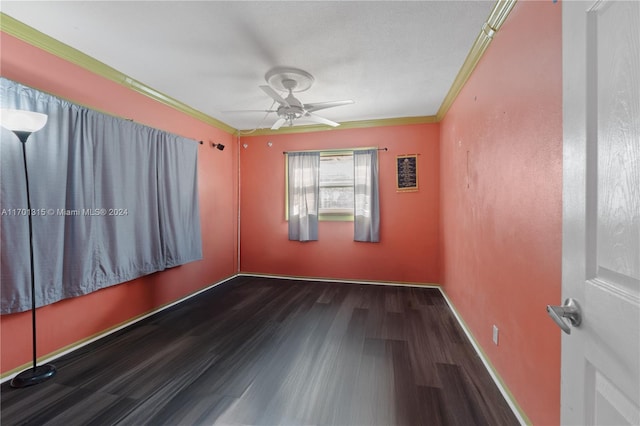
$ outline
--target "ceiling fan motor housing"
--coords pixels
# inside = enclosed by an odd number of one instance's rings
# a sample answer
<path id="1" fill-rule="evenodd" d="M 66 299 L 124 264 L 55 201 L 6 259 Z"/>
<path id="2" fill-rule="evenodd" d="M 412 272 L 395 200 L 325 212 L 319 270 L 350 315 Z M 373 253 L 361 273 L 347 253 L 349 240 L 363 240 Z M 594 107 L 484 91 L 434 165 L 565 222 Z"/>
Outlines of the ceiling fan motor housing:
<path id="1" fill-rule="evenodd" d="M 277 109 L 277 113 L 279 117 L 284 118 L 291 122 L 305 114 L 304 106 L 300 101 L 293 96 L 292 91 L 296 86 L 296 82 L 292 80 L 284 80 L 283 84 L 289 91 L 289 95 L 285 99 L 290 106 L 282 105 Z"/>
<path id="2" fill-rule="evenodd" d="M 279 117 L 284 118 L 288 120 L 294 120 L 302 116 L 305 112 L 303 108 L 295 105 L 290 105 L 289 107 L 281 106 L 277 109 L 277 113 Z"/>

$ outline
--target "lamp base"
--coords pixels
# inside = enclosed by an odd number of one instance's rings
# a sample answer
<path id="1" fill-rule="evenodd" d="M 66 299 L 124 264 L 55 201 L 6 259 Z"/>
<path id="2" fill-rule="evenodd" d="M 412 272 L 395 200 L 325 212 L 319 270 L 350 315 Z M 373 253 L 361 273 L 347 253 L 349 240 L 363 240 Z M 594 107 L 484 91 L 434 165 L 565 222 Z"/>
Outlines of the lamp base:
<path id="1" fill-rule="evenodd" d="M 51 378 L 56 374 L 56 370 L 55 366 L 49 364 L 45 364 L 23 371 L 13 378 L 10 385 L 15 388 L 22 388 L 41 383 Z"/>

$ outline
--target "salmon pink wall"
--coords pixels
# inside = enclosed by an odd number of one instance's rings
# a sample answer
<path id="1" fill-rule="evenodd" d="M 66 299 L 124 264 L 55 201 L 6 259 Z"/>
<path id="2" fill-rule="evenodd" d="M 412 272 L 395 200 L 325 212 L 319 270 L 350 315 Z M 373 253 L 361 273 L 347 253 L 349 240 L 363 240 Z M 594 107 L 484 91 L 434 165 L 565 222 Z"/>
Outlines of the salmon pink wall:
<path id="1" fill-rule="evenodd" d="M 223 151 L 213 149 L 206 143 L 199 146 L 198 161 L 198 182 L 204 259 L 95 292 L 85 296 L 69 299 L 38 309 L 38 356 L 45 355 L 103 331 L 162 305 L 180 298 L 236 273 L 237 231 L 237 184 L 236 149 L 231 135 L 113 82 L 105 79 L 23 42 L 5 33 L 0 33 L 2 50 L 1 63 L 1 76 L 87 106 L 144 124 L 198 140 L 220 142 L 228 147 Z M 1 338 L 0 372 L 4 373 L 31 361 L 31 321 L 29 312 L 0 316 Z"/>
<path id="2" fill-rule="evenodd" d="M 241 270 L 245 272 L 329 278 L 426 283 L 438 283 L 439 143 L 439 124 L 419 124 L 412 125 L 363 128 L 268 136 L 243 137 L 239 143 L 248 145 L 246 149 L 240 147 L 241 171 Z M 319 225 L 319 241 L 302 243 L 288 240 L 288 230 L 285 215 L 285 151 L 365 147 L 388 147 L 389 151 L 379 151 L 380 204 L 381 208 L 381 243 L 353 242 L 353 222 L 335 222 L 321 221 Z M 401 154 L 418 154 L 419 192 L 396 193 L 395 157 Z"/>
<path id="3" fill-rule="evenodd" d="M 441 219 L 442 281 L 446 292 L 522 409 L 534 424 L 543 425 L 560 424 L 560 330 L 548 317 L 545 310 L 547 304 L 560 302 L 561 293 L 562 155 L 562 104 L 561 3 L 519 0 L 441 124 Z M 492 344 L 492 324 L 499 327 L 499 346 Z"/>

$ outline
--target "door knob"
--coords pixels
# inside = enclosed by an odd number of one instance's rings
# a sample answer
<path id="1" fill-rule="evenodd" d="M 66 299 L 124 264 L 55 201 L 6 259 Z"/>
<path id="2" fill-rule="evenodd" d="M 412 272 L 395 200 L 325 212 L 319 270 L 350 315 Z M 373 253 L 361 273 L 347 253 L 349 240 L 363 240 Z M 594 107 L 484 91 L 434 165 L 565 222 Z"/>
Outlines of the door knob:
<path id="1" fill-rule="evenodd" d="M 557 306 L 547 305 L 547 311 L 549 315 L 564 332 L 571 335 L 571 328 L 563 318 L 567 318 L 572 326 L 576 327 L 580 326 L 582 319 L 581 310 L 579 305 L 576 300 L 572 298 L 567 298 L 562 306 Z"/>

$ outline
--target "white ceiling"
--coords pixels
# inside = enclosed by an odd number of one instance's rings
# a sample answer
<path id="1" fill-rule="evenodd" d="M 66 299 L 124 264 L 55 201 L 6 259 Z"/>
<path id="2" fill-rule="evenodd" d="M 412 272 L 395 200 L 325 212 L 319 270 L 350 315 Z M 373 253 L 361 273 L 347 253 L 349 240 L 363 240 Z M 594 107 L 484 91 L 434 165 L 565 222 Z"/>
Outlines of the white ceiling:
<path id="1" fill-rule="evenodd" d="M 294 95 L 304 103 L 351 99 L 356 103 L 320 111 L 317 114 L 337 122 L 435 115 L 496 1 L 116 1 L 3 1 L 1 5 L 2 12 L 80 51 L 151 87 L 235 128 L 244 130 L 271 126 L 277 118 L 274 114 L 256 113 L 224 113 L 229 110 L 264 110 L 272 107 L 272 100 L 257 86 L 266 84 L 264 77 L 267 71 L 276 66 L 296 67 L 312 73 L 316 80 L 310 89 Z"/>

